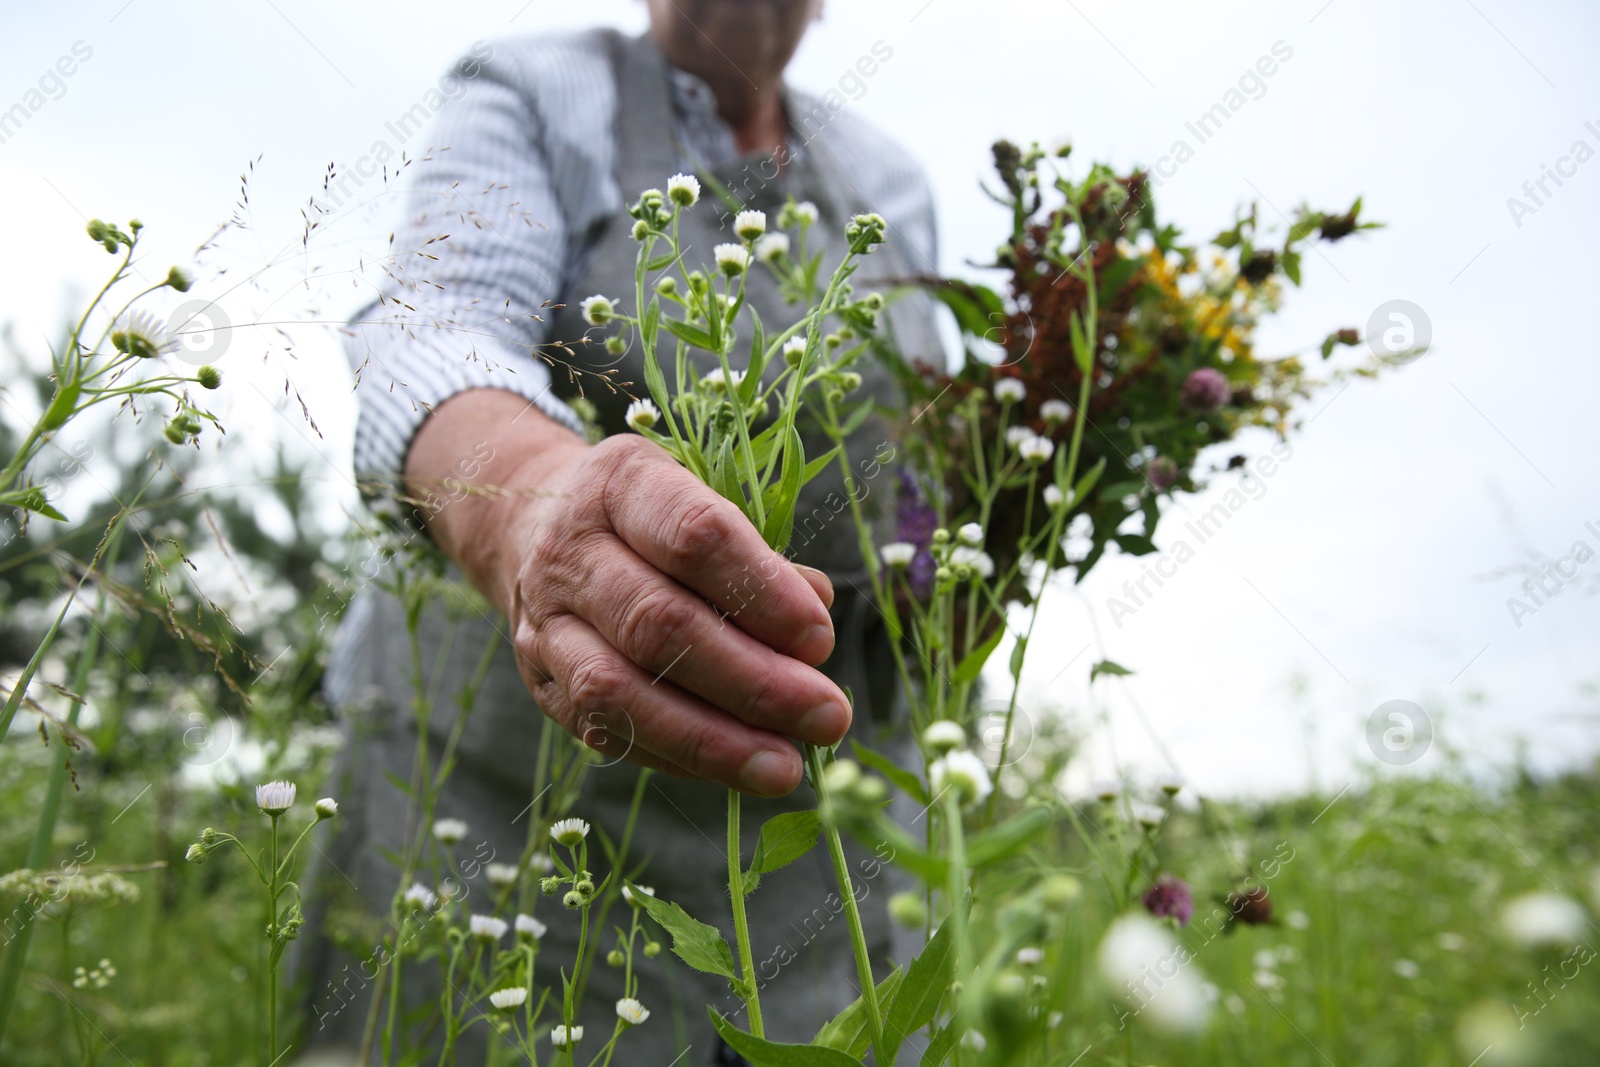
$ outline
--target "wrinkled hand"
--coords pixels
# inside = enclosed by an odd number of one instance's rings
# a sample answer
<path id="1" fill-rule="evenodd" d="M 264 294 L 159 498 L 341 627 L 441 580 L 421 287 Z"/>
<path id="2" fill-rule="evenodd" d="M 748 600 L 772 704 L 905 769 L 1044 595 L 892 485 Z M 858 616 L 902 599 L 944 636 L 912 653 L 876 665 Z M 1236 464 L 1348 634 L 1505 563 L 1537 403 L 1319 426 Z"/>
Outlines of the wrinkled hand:
<path id="1" fill-rule="evenodd" d="M 838 742 L 851 722 L 848 700 L 816 667 L 832 652 L 831 585 L 818 571 L 794 566 L 770 548 L 738 509 L 689 474 L 656 445 L 635 436 L 612 437 L 592 448 L 559 428 L 560 438 L 542 438 L 535 452 L 492 463 L 476 481 L 501 491 L 460 500 L 429 520 L 435 536 L 507 615 L 522 677 L 544 712 L 597 751 L 676 774 L 709 779 L 750 793 L 781 796 L 799 784 L 803 764 L 790 738 L 824 745 Z M 412 453 L 424 446 L 438 413 L 425 424 Z M 497 458 L 510 445 L 497 442 Z"/>

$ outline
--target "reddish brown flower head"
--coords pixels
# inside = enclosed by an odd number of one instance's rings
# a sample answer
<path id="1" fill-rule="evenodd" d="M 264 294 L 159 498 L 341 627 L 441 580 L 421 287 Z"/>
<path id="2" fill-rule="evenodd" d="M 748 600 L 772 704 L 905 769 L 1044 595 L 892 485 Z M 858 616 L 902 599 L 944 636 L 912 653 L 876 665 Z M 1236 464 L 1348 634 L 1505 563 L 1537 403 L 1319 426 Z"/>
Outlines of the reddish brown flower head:
<path id="1" fill-rule="evenodd" d="M 1179 926 L 1187 925 L 1193 913 L 1194 903 L 1190 887 L 1183 881 L 1173 876 L 1164 874 L 1159 877 L 1143 897 L 1142 901 L 1147 910 L 1158 918 L 1173 918 Z"/>
<path id="2" fill-rule="evenodd" d="M 1264 925 L 1272 923 L 1273 907 L 1267 888 L 1258 886 L 1248 888 L 1230 893 L 1226 903 L 1235 920 L 1246 925 Z"/>
<path id="3" fill-rule="evenodd" d="M 1217 411 L 1230 399 L 1232 390 L 1225 376 L 1214 368 L 1202 367 L 1190 373 L 1181 388 L 1180 397 L 1183 406 L 1201 414 L 1208 414 Z"/>
<path id="4" fill-rule="evenodd" d="M 1178 466 L 1172 459 L 1164 456 L 1157 456 L 1149 464 L 1146 470 L 1146 476 L 1152 487 L 1159 491 L 1165 491 L 1177 483 L 1180 473 Z"/>

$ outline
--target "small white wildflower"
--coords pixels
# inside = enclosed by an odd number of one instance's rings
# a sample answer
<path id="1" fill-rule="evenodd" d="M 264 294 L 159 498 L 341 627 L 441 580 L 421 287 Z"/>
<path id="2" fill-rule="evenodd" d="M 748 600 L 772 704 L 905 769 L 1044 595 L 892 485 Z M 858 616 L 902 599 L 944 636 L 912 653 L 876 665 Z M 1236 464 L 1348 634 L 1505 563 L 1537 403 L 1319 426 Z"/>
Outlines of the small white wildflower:
<path id="1" fill-rule="evenodd" d="M 575 1045 L 582 1040 L 584 1033 L 584 1026 L 576 1025 L 570 1028 L 564 1025 L 556 1025 L 551 1032 L 550 1039 L 553 1046 L 557 1048 L 565 1048 L 571 1045 Z"/>
<path id="2" fill-rule="evenodd" d="M 466 835 L 468 831 L 468 826 L 466 822 L 460 819 L 452 818 L 443 818 L 435 820 L 432 829 L 433 837 L 442 844 L 450 845 L 460 842 Z"/>
<path id="3" fill-rule="evenodd" d="M 538 852 L 529 857 L 527 867 L 530 874 L 541 876 L 547 874 L 554 869 L 554 861 L 546 852 Z"/>
<path id="4" fill-rule="evenodd" d="M 803 228 L 814 224 L 819 220 L 819 209 L 812 201 L 802 201 L 795 205 L 794 213 L 799 225 Z"/>
<path id="5" fill-rule="evenodd" d="M 840 793 L 851 789 L 861 778 L 861 770 L 859 764 L 849 759 L 836 759 L 825 768 L 824 775 L 824 782 L 829 793 Z"/>
<path id="6" fill-rule="evenodd" d="M 558 843 L 572 847 L 576 847 L 586 836 L 590 829 L 590 823 L 580 818 L 567 818 L 554 823 L 550 829 L 550 837 Z"/>
<path id="7" fill-rule="evenodd" d="M 1021 381 L 1013 378 L 1005 378 L 996 383 L 994 390 L 994 396 L 1003 404 L 1009 404 L 1019 402 L 1026 397 L 1026 387 Z"/>
<path id="8" fill-rule="evenodd" d="M 1457 933 L 1447 931 L 1439 934 L 1437 939 L 1439 947 L 1445 951 L 1458 952 L 1463 951 L 1467 946 L 1468 942 L 1463 936 Z"/>
<path id="9" fill-rule="evenodd" d="M 487 942 L 498 941 L 509 930 L 509 925 L 504 920 L 491 916 L 474 914 L 469 917 L 469 929 L 472 935 Z"/>
<path id="10" fill-rule="evenodd" d="M 987 1040 L 981 1032 L 976 1030 L 968 1030 L 963 1033 L 960 1043 L 963 1047 L 981 1053 L 987 1048 Z"/>
<path id="11" fill-rule="evenodd" d="M 1043 401 L 1040 407 L 1039 413 L 1041 418 L 1047 423 L 1056 424 L 1066 422 L 1071 416 L 1073 410 L 1067 402 L 1056 399 Z"/>
<path id="12" fill-rule="evenodd" d="M 1184 788 L 1185 780 L 1182 775 L 1175 772 L 1166 772 L 1157 776 L 1156 783 L 1161 792 L 1168 796 L 1174 796 Z"/>
<path id="13" fill-rule="evenodd" d="M 679 173 L 668 179 L 667 186 L 667 196 L 676 205 L 684 208 L 691 207 L 698 201 L 701 191 L 701 185 L 697 178 L 691 175 Z"/>
<path id="14" fill-rule="evenodd" d="M 749 249 L 740 244 L 722 243 L 713 247 L 714 258 L 719 270 L 729 277 L 737 277 L 748 269 L 752 258 Z"/>
<path id="15" fill-rule="evenodd" d="M 438 894 L 442 902 L 447 903 L 461 896 L 462 892 L 461 886 L 452 878 L 447 877 L 440 882 L 438 889 Z"/>
<path id="16" fill-rule="evenodd" d="M 501 1011 L 512 1012 L 526 1003 L 528 996 L 528 990 L 524 987 L 512 987 L 497 990 L 491 993 L 489 998 L 492 1005 Z"/>
<path id="17" fill-rule="evenodd" d="M 431 911 L 437 903 L 437 898 L 434 892 L 417 881 L 403 893 L 403 901 L 413 909 Z"/>
<path id="18" fill-rule="evenodd" d="M 1012 448 L 1017 448 L 1024 442 L 1037 436 L 1028 426 L 1012 426 L 1005 431 L 1004 438 L 1007 445 Z"/>
<path id="19" fill-rule="evenodd" d="M 963 545 L 951 550 L 949 564 L 954 567 L 963 566 L 970 568 L 973 577 L 983 580 L 992 577 L 995 567 L 993 560 L 988 554 L 978 549 Z"/>
<path id="20" fill-rule="evenodd" d="M 992 783 L 986 766 L 981 758 L 969 751 L 956 749 L 935 761 L 929 768 L 930 783 L 935 794 L 941 794 L 947 789 L 952 790 L 965 807 L 984 802 L 992 791 Z"/>
<path id="21" fill-rule="evenodd" d="M 881 546 L 880 551 L 880 557 L 885 565 L 894 568 L 903 568 L 909 566 L 916 556 L 917 548 L 914 544 L 906 542 L 892 542 Z"/>
<path id="22" fill-rule="evenodd" d="M 1142 1017 L 1160 1029 L 1172 1032 L 1195 1032 L 1204 1022 L 1209 1009 L 1201 975 L 1185 949 L 1181 947 L 1168 929 L 1140 913 L 1129 913 L 1114 921 L 1100 944 L 1097 962 L 1104 977 Z M 1161 975 L 1162 983 L 1156 996 L 1148 992 L 1151 974 Z"/>
<path id="23" fill-rule="evenodd" d="M 255 796 L 258 808 L 264 813 L 273 816 L 281 815 L 293 805 L 297 791 L 294 783 L 280 780 L 256 786 Z"/>
<path id="24" fill-rule="evenodd" d="M 1091 791 L 1099 800 L 1107 802 L 1114 801 L 1120 797 L 1122 790 L 1122 786 L 1120 782 L 1114 779 L 1098 779 L 1092 782 Z"/>
<path id="25" fill-rule="evenodd" d="M 636 887 L 624 886 L 621 892 L 621 895 L 625 901 L 631 905 L 636 905 L 634 889 L 637 889 L 638 894 L 645 896 L 654 897 L 656 894 L 655 888 L 641 885 Z"/>
<path id="26" fill-rule="evenodd" d="M 485 868 L 487 878 L 492 887 L 505 888 L 515 885 L 519 878 L 519 869 L 516 864 L 490 863 Z"/>
<path id="27" fill-rule="evenodd" d="M 765 213 L 759 210 L 743 210 L 736 215 L 734 225 L 734 231 L 742 240 L 753 241 L 767 232 L 767 221 Z"/>
<path id="28" fill-rule="evenodd" d="M 746 371 L 732 370 L 726 377 L 721 368 L 714 368 L 701 378 L 701 384 L 711 391 L 720 393 L 725 389 L 732 391 L 738 390 L 746 375 Z"/>
<path id="29" fill-rule="evenodd" d="M 583 317 L 590 325 L 602 325 L 613 318 L 615 311 L 614 303 L 608 298 L 602 295 L 596 294 L 584 299 L 580 306 Z"/>
<path id="30" fill-rule="evenodd" d="M 782 351 L 786 361 L 791 365 L 797 365 L 804 356 L 808 343 L 808 338 L 804 333 L 790 338 L 784 343 Z"/>
<path id="31" fill-rule="evenodd" d="M 984 535 L 983 527 L 975 522 L 970 522 L 961 526 L 957 532 L 957 539 L 962 543 L 969 546 L 977 547 L 983 545 Z"/>
<path id="32" fill-rule="evenodd" d="M 325 797 L 318 800 L 313 807 L 319 819 L 327 820 L 335 817 L 338 811 L 338 803 L 334 798 Z"/>
<path id="33" fill-rule="evenodd" d="M 1278 964 L 1278 957 L 1272 949 L 1260 949 L 1252 955 L 1252 964 L 1258 970 L 1273 970 Z"/>
<path id="34" fill-rule="evenodd" d="M 960 724 L 950 720 L 939 720 L 929 725 L 921 735 L 925 747 L 931 751 L 942 753 L 964 746 L 967 740 L 966 733 Z"/>
<path id="35" fill-rule="evenodd" d="M 625 413 L 625 420 L 629 426 L 637 430 L 649 429 L 656 424 L 660 416 L 660 411 L 650 399 L 639 399 L 631 402 L 628 406 Z"/>
<path id="36" fill-rule="evenodd" d="M 117 350 L 138 358 L 155 358 L 175 349 L 177 342 L 162 321 L 146 311 L 138 310 L 127 313 L 118 321 L 111 334 L 111 341 Z"/>
<path id="37" fill-rule="evenodd" d="M 1147 829 L 1153 830 L 1161 826 L 1165 816 L 1164 809 L 1156 805 L 1140 802 L 1134 802 L 1133 809 L 1135 819 Z"/>
<path id="38" fill-rule="evenodd" d="M 623 1023 L 629 1026 L 633 1026 L 641 1024 L 649 1018 L 650 1013 L 639 1000 L 632 998 L 624 998 L 616 1001 L 616 1014 Z"/>
<path id="39" fill-rule="evenodd" d="M 1052 484 L 1045 487 L 1043 491 L 1043 500 L 1049 508 L 1058 508 L 1065 503 L 1065 493 L 1057 486 Z"/>
<path id="40" fill-rule="evenodd" d="M 1512 941 L 1525 948 L 1542 946 L 1571 947 L 1582 936 L 1587 924 L 1585 913 L 1578 903 L 1567 896 L 1547 891 L 1526 893 L 1510 901 L 1502 910 L 1501 919 L 1502 929 Z"/>
<path id="41" fill-rule="evenodd" d="M 1018 950 L 1015 957 L 1018 964 L 1025 966 L 1035 966 L 1041 963 L 1043 959 L 1043 951 L 1036 947 L 1025 947 Z"/>
<path id="42" fill-rule="evenodd" d="M 1041 465 L 1049 460 L 1054 453 L 1055 445 L 1050 439 L 1041 436 L 1035 435 L 1017 445 L 1018 453 L 1025 462 L 1034 465 Z"/>
<path id="43" fill-rule="evenodd" d="M 754 254 L 758 260 L 770 264 L 788 255 L 791 246 L 789 237 L 782 233 L 769 233 L 762 236 L 754 243 Z"/>
<path id="44" fill-rule="evenodd" d="M 526 914 L 518 914 L 514 921 L 514 928 L 517 935 L 534 940 L 540 940 L 548 930 L 548 926 L 533 916 Z"/>
<path id="45" fill-rule="evenodd" d="M 1420 976 L 1421 970 L 1420 966 L 1414 961 L 1402 958 L 1395 961 L 1393 965 L 1394 974 L 1405 979 L 1414 979 Z"/>

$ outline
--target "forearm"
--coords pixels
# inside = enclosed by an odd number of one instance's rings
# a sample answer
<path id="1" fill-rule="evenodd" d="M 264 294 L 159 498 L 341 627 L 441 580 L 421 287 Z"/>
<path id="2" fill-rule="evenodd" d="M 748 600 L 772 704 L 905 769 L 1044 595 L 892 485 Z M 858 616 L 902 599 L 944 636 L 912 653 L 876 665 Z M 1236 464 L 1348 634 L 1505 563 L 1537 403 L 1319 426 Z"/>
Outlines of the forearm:
<path id="1" fill-rule="evenodd" d="M 405 485 L 408 496 L 420 502 L 424 523 L 441 550 L 459 565 L 472 583 L 503 611 L 508 610 L 510 591 L 505 579 L 513 570 L 502 558 L 514 542 L 505 535 L 514 532 L 516 516 L 527 499 L 547 484 L 550 474 L 589 448 L 588 443 L 516 394 L 490 387 L 463 390 L 437 407 L 418 430 L 405 459 Z"/>

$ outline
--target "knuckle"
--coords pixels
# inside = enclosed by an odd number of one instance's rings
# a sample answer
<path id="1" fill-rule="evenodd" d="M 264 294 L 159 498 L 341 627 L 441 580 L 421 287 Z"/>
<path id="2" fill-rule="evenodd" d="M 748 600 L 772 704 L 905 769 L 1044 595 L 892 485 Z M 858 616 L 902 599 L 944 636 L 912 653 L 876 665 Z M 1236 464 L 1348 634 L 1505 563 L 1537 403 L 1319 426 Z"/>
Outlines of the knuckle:
<path id="1" fill-rule="evenodd" d="M 734 531 L 722 506 L 724 502 L 719 498 L 688 500 L 671 510 L 672 517 L 664 532 L 662 545 L 672 566 L 688 569 L 699 567 L 720 553 L 733 537 Z"/>
<path id="2" fill-rule="evenodd" d="M 580 663 L 573 669 L 566 682 L 567 702 L 577 716 L 604 715 L 623 706 L 628 688 L 628 674 L 619 664 L 597 656 Z"/>
<path id="3" fill-rule="evenodd" d="M 687 642 L 695 620 L 695 607 L 685 597 L 669 589 L 661 588 L 648 591 L 638 597 L 622 616 L 619 626 L 619 642 L 624 653 L 636 663 L 647 666 L 661 664 L 678 653 Z"/>
<path id="4" fill-rule="evenodd" d="M 710 717 L 686 729 L 680 739 L 681 753 L 674 761 L 697 777 L 717 779 L 723 778 L 731 771 L 737 771 L 737 764 L 734 759 L 736 746 L 724 724 Z"/>

